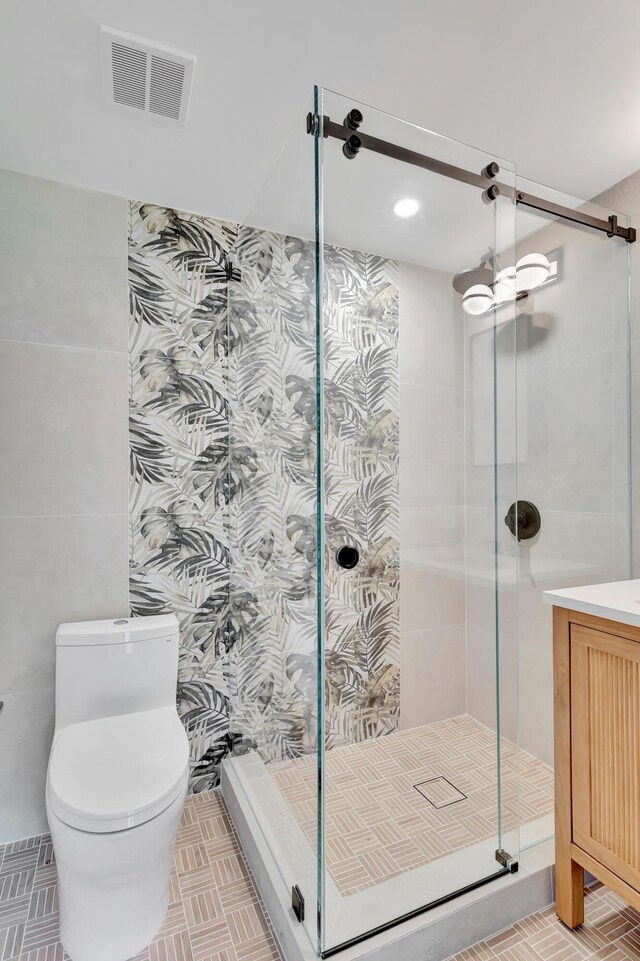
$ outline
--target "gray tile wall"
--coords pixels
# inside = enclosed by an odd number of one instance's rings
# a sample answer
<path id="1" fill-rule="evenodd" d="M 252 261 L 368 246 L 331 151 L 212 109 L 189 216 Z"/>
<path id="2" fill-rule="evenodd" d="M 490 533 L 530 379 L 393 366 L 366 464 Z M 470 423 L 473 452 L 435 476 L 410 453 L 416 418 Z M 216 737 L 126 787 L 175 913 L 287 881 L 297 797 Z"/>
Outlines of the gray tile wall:
<path id="1" fill-rule="evenodd" d="M 44 784 L 53 726 L 54 634 L 59 622 L 128 614 L 128 455 L 127 256 L 127 201 L 1 170 L 0 183 L 0 462 L 0 699 L 5 704 L 0 716 L 0 843 L 45 832 Z"/>
<path id="2" fill-rule="evenodd" d="M 127 399 L 128 391 L 126 275 L 127 201 L 5 171 L 0 174 L 0 452 L 0 701 L 0 843 L 45 831 L 44 782 L 53 723 L 54 633 L 59 622 L 128 613 Z M 483 445 L 468 422 L 466 456 L 464 437 L 462 324 L 456 316 L 449 275 L 401 264 L 400 287 L 402 662 L 403 666 L 402 727 L 468 711 L 493 724 L 493 614 L 477 579 L 467 577 L 466 648 L 464 579 L 452 571 L 465 569 L 464 523 L 470 556 L 491 535 L 471 462 Z M 624 576 L 619 554 L 626 520 L 619 512 L 609 428 L 615 415 L 612 390 L 618 381 L 610 342 L 612 277 L 598 248 L 594 260 L 585 245 L 597 243 L 592 236 L 565 227 L 563 237 L 548 235 L 546 247 L 562 242 L 576 252 L 574 282 L 556 289 L 553 297 L 573 297 L 570 313 L 558 299 L 552 311 L 564 319 L 548 338 L 520 346 L 521 495 L 537 499 L 554 523 L 546 523 L 538 552 L 568 565 L 573 584 L 575 561 L 588 566 L 590 580 Z M 545 572 L 528 573 L 519 597 L 522 746 L 545 759 L 550 759 L 551 672 L 549 611 L 539 601 Z M 640 172 L 605 193 L 600 202 L 631 213 L 640 228 Z M 640 244 L 630 247 L 632 278 L 632 359 L 640 356 Z M 634 436 L 635 517 L 640 517 L 640 457 Z M 574 409 L 589 414 L 589 436 L 568 427 Z M 589 462 L 589 485 L 575 483 L 583 451 L 598 452 Z M 640 379 L 634 362 L 632 409 L 640 406 Z M 515 650 L 507 645 L 503 653 L 506 671 L 516 670 Z M 482 410 L 481 376 L 472 407 Z M 505 710 L 515 717 L 515 696 Z M 468 464 L 465 514 L 465 456 Z M 570 468 L 560 476 L 559 463 Z"/>
<path id="3" fill-rule="evenodd" d="M 560 281 L 532 295 L 533 322 L 543 329 L 528 326 L 519 349 L 518 418 L 526 423 L 526 435 L 519 449 L 519 495 L 537 502 L 544 524 L 535 542 L 522 548 L 519 587 L 520 729 L 522 747 L 551 764 L 553 757 L 553 689 L 551 608 L 540 601 L 541 590 L 609 581 L 629 576 L 626 537 L 617 542 L 615 520 L 626 485 L 626 409 L 617 407 L 616 394 L 625 396 L 627 347 L 623 338 L 626 322 L 626 305 L 619 300 L 626 288 L 627 245 L 596 233 L 557 223 L 521 245 L 523 254 L 543 243 L 545 253 L 556 247 L 562 248 Z"/>
<path id="4" fill-rule="evenodd" d="M 462 714 L 466 711 L 465 586 L 464 366 L 462 319 L 448 273 L 401 263 L 399 271 L 400 462 L 400 595 L 401 697 L 400 725 L 403 729 Z"/>
<path id="5" fill-rule="evenodd" d="M 542 529 L 535 539 L 521 544 L 519 578 L 504 579 L 500 615 L 502 731 L 511 738 L 518 732 L 520 746 L 549 764 L 553 759 L 552 610 L 542 600 L 542 591 L 628 577 L 625 506 L 626 472 L 625 321 L 626 245 L 560 222 L 547 226 L 540 217 L 540 229 L 519 242 L 517 258 L 536 249 L 546 254 L 561 247 L 560 281 L 532 293 L 518 311 L 517 340 L 518 497 L 535 502 L 542 515 Z M 495 672 L 493 596 L 470 579 L 467 598 L 468 712 L 488 725 L 494 725 Z M 472 442 L 467 450 L 467 476 L 470 510 L 467 517 L 467 544 L 470 552 L 491 552 L 494 534 L 490 517 L 479 514 L 483 470 L 481 452 Z M 468 436 L 472 438 L 475 416 L 483 409 L 481 398 L 482 370 L 492 373 L 492 338 L 488 338 L 468 365 L 473 401 L 468 407 Z M 516 344 L 506 339 L 507 330 L 498 339 L 499 380 L 506 386 Z M 513 457 L 505 456 L 498 469 L 502 495 L 513 489 Z M 514 388 L 499 400 L 499 421 L 507 422 L 517 394 Z M 499 516 L 499 550 L 506 559 L 514 541 Z"/>

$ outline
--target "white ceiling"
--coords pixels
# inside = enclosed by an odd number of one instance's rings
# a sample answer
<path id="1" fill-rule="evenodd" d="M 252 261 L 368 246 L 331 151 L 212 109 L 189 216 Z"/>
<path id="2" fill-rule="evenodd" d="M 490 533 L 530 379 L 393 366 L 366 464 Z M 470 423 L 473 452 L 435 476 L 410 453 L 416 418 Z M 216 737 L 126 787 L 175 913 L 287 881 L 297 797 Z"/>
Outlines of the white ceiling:
<path id="1" fill-rule="evenodd" d="M 0 109 L 0 166 L 232 220 L 245 220 L 315 82 L 495 155 L 513 160 L 520 174 L 584 198 L 594 196 L 640 167 L 640 1 L 630 0 L 318 0 L 25 0 L 4 4 L 0 34 L 0 83 L 4 92 Z M 185 127 L 104 105 L 98 55 L 98 30 L 101 22 L 195 53 L 197 60 L 189 124 Z M 344 215 L 334 240 L 366 247 L 378 224 L 393 232 L 384 210 L 365 222 L 374 193 L 381 205 L 405 185 L 390 175 L 383 186 L 368 180 L 358 204 L 342 204 Z M 277 230 L 295 224 L 298 193 L 284 199 L 288 181 L 275 179 L 278 190 L 262 212 Z M 439 224 L 452 223 L 448 246 L 464 233 L 462 221 L 440 214 Z M 469 248 L 479 253 L 486 230 L 482 225 Z M 415 249 L 415 239 L 400 244 L 397 252 Z M 343 184 L 331 197 L 352 196 Z M 439 196 L 444 210 L 450 211 L 446 193 Z M 296 188 L 304 196 L 306 174 Z"/>

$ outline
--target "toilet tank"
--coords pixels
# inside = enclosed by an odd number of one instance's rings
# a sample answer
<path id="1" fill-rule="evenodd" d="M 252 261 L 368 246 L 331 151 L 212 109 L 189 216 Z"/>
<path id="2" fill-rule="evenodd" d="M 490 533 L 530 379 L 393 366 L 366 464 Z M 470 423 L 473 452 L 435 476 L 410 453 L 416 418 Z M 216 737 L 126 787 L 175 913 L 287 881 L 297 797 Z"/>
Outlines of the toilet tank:
<path id="1" fill-rule="evenodd" d="M 77 722 L 176 705 L 176 697 L 179 632 L 177 617 L 167 615 L 69 623 L 61 624 L 56 634 L 55 722 L 56 730 Z"/>

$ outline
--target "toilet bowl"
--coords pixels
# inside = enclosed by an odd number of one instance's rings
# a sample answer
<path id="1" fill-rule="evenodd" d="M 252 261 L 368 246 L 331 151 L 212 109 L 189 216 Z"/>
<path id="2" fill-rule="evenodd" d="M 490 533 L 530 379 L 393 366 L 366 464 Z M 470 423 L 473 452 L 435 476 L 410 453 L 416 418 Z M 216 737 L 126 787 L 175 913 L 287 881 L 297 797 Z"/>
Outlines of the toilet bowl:
<path id="1" fill-rule="evenodd" d="M 60 909 L 60 939 L 72 961 L 126 961 L 140 952 L 160 929 L 167 909 L 173 847 L 186 794 L 188 777 L 188 740 L 175 708 L 178 649 L 178 622 L 173 615 L 149 617 L 61 625 L 56 636 L 56 722 L 47 775 L 46 804 L 57 868 Z"/>

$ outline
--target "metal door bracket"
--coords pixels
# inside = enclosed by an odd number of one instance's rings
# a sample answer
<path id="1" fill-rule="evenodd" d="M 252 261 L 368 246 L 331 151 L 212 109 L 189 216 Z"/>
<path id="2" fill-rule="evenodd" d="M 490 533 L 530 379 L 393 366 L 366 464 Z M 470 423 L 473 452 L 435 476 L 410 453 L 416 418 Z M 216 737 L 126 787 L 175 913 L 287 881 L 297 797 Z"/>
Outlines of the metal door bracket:
<path id="1" fill-rule="evenodd" d="M 305 914 L 305 905 L 304 898 L 298 885 L 297 884 L 292 887 L 291 901 L 292 909 L 299 923 L 304 922 Z"/>
<path id="2" fill-rule="evenodd" d="M 497 849 L 495 852 L 495 858 L 502 866 L 508 869 L 510 873 L 516 873 L 518 870 L 518 863 L 517 859 L 512 858 L 510 854 L 502 849 Z"/>

